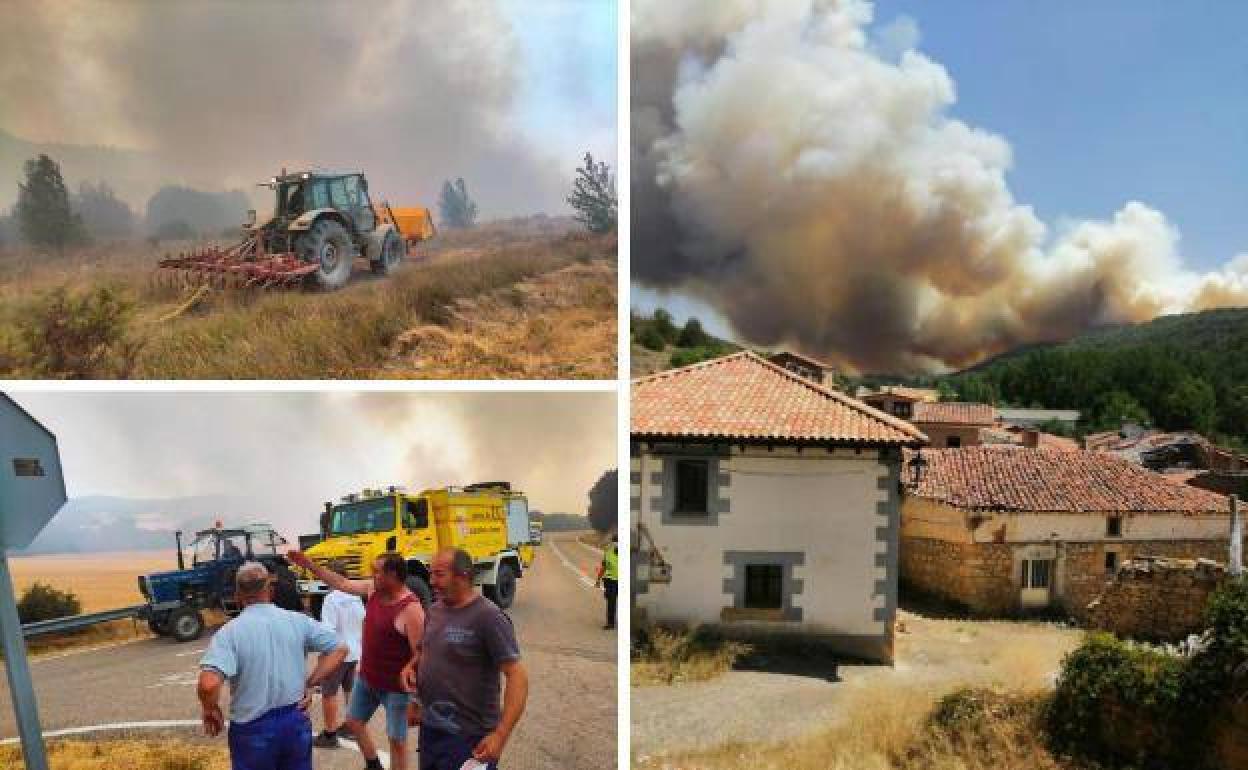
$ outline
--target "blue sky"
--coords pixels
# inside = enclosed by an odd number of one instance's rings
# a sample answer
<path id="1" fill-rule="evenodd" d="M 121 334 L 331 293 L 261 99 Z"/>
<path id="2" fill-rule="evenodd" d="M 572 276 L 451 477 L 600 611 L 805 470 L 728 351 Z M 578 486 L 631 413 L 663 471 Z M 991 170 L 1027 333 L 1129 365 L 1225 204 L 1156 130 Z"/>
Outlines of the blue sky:
<path id="1" fill-rule="evenodd" d="M 1003 136 L 1014 149 L 1014 166 L 1008 181 L 1018 202 L 1033 205 L 1040 219 L 1057 226 L 1065 218 L 1108 219 L 1126 200 L 1140 200 L 1164 212 L 1181 233 L 1180 250 L 1189 268 L 1212 269 L 1248 248 L 1248 26 L 1248 4 L 1227 2 L 1168 3 L 1155 0 L 1099 0 L 1095 2 L 974 2 L 970 0 L 881 0 L 876 7 L 876 26 L 884 26 L 903 15 L 914 19 L 920 31 L 919 49 L 948 70 L 958 89 L 953 116 Z"/>
<path id="2" fill-rule="evenodd" d="M 577 147 L 577 160 L 583 150 L 592 150 L 615 166 L 617 126 L 617 4 L 612 0 L 504 0 L 504 11 L 511 22 L 524 58 L 525 68 L 517 101 L 518 117 L 525 130 L 545 147 Z"/>

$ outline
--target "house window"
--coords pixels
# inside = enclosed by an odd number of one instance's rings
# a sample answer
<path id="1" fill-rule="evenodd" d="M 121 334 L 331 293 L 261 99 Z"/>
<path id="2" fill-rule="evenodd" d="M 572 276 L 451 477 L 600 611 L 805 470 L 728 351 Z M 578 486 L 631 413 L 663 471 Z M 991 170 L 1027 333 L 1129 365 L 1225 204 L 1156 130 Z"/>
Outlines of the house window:
<path id="1" fill-rule="evenodd" d="M 1022 565 L 1022 589 L 1048 589 L 1051 581 L 1052 560 L 1023 560 Z"/>
<path id="2" fill-rule="evenodd" d="M 708 514 L 708 486 L 709 464 L 707 460 L 681 460 L 676 462 L 675 514 Z"/>
<path id="3" fill-rule="evenodd" d="M 1110 516 L 1107 520 L 1107 536 L 1112 537 L 1122 537 L 1122 518 L 1119 516 Z"/>
<path id="4" fill-rule="evenodd" d="M 957 448 L 961 446 L 961 440 L 960 436 L 948 436 L 946 439 L 946 448 Z"/>
<path id="5" fill-rule="evenodd" d="M 744 603 L 746 609 L 779 609 L 783 607 L 783 579 L 784 567 L 780 565 L 745 565 L 745 577 L 746 581 Z"/>
<path id="6" fill-rule="evenodd" d="M 894 402 L 892 410 L 894 415 L 903 418 L 910 418 L 912 415 L 912 410 L 910 402 Z"/>
<path id="7" fill-rule="evenodd" d="M 1104 559 L 1105 568 L 1106 572 L 1111 574 L 1116 571 L 1118 563 L 1118 554 L 1114 552 L 1106 552 Z"/>

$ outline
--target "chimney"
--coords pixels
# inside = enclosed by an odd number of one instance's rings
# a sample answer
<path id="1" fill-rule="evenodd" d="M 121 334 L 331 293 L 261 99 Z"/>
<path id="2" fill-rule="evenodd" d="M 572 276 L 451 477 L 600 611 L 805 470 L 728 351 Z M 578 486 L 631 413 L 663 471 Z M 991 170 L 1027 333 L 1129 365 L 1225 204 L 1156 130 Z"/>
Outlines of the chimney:
<path id="1" fill-rule="evenodd" d="M 1235 494 L 1230 496 L 1231 522 L 1229 552 L 1229 572 L 1232 577 L 1237 577 L 1241 575 L 1243 567 L 1243 522 L 1239 512 L 1238 498 Z"/>
<path id="2" fill-rule="evenodd" d="M 1025 448 L 1038 448 L 1039 442 L 1039 431 L 1035 429 L 1025 429 L 1022 434 L 1022 443 Z"/>

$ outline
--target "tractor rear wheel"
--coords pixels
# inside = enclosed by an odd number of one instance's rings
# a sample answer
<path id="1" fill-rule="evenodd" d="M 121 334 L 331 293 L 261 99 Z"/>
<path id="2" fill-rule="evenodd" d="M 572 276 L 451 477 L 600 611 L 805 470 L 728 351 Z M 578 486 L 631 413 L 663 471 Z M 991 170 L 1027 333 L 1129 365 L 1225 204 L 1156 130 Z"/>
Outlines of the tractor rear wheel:
<path id="1" fill-rule="evenodd" d="M 204 627 L 203 617 L 197 610 L 191 607 L 182 607 L 170 613 L 167 627 L 171 636 L 179 642 L 186 642 L 198 639 Z"/>
<path id="2" fill-rule="evenodd" d="M 399 268 L 404 256 L 404 248 L 402 240 L 392 229 L 385 236 L 382 245 L 379 259 L 370 263 L 373 273 L 380 275 L 389 275 Z"/>
<path id="3" fill-rule="evenodd" d="M 298 240 L 298 254 L 303 261 L 317 265 L 317 271 L 312 274 L 315 284 L 324 290 L 335 290 L 345 285 L 350 278 L 354 259 L 354 252 L 351 240 L 345 228 L 333 219 L 323 218 Z"/>

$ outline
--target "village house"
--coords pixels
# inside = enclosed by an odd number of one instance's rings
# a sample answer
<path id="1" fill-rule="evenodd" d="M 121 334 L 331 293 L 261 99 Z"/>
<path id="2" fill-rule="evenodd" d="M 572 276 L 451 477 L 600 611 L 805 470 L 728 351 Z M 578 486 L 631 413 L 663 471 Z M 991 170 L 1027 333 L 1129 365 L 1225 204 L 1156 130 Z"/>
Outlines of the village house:
<path id="1" fill-rule="evenodd" d="M 981 431 L 992 428 L 995 421 L 995 411 L 993 405 L 965 402 L 919 402 L 915 403 L 910 421 L 927 435 L 932 447 L 955 447 L 980 445 L 981 441 Z"/>
<path id="2" fill-rule="evenodd" d="M 891 662 L 897 585 L 901 450 L 923 445 L 925 436 L 910 424 L 793 373 L 750 352 L 744 352 L 634 380 L 631 389 L 631 513 L 633 524 L 634 608 L 642 620 L 664 624 L 713 626 L 734 637 L 786 637 L 821 642 L 831 651 L 868 660 Z"/>
<path id="3" fill-rule="evenodd" d="M 915 388 L 904 386 L 883 386 L 878 390 L 873 392 L 865 388 L 860 388 L 857 395 L 861 401 L 883 412 L 909 420 L 913 415 L 915 405 L 919 403 L 931 403 L 939 400 L 939 392 L 933 389 Z"/>
<path id="4" fill-rule="evenodd" d="M 768 355 L 767 360 L 804 378 L 825 386 L 835 387 L 835 367 L 808 356 L 788 351 L 783 351 Z"/>
<path id="5" fill-rule="evenodd" d="M 1223 496 L 1172 481 L 1125 459 L 1100 452 L 980 446 L 968 448 L 923 450 L 907 460 L 902 510 L 901 577 L 906 586 L 957 602 L 985 615 L 1009 615 L 1024 611 L 1059 607 L 1080 619 L 1121 562 L 1143 556 L 1226 559 L 1229 540 L 1229 499 Z"/>

